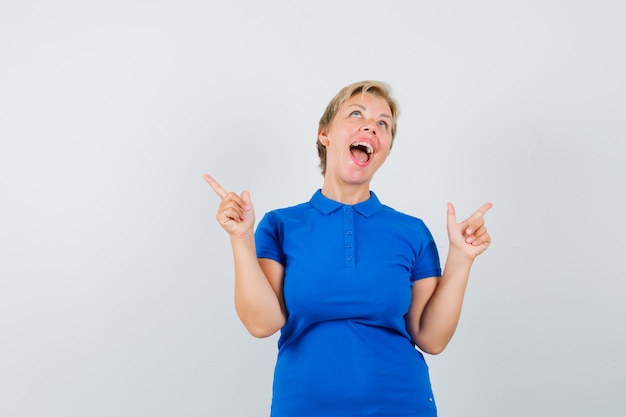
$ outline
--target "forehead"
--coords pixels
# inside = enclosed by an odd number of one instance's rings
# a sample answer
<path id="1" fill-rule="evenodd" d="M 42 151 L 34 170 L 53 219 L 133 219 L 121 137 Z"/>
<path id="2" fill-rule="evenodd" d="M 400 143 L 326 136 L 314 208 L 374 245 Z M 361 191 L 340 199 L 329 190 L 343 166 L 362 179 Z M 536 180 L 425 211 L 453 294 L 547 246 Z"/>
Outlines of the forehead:
<path id="1" fill-rule="evenodd" d="M 390 107 L 385 98 L 369 93 L 358 92 L 354 94 L 343 103 L 341 107 L 343 108 L 352 107 L 359 107 L 375 113 L 380 113 L 390 117 L 392 117 Z"/>

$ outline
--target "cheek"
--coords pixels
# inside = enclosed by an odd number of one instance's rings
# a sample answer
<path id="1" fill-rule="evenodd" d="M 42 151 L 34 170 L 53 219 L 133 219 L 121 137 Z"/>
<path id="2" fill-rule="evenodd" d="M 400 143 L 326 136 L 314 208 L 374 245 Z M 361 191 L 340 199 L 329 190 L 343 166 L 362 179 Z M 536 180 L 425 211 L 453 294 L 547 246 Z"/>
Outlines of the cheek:
<path id="1" fill-rule="evenodd" d="M 330 142 L 331 146 L 333 145 L 339 147 L 344 147 L 355 133 L 354 134 L 354 130 L 349 127 L 343 126 L 339 126 L 331 130 L 328 135 Z"/>
<path id="2" fill-rule="evenodd" d="M 393 141 L 390 139 L 385 139 L 384 145 L 383 146 L 386 150 L 386 152 L 384 150 L 383 153 L 386 153 L 386 155 L 385 156 L 389 154 L 393 145 Z"/>

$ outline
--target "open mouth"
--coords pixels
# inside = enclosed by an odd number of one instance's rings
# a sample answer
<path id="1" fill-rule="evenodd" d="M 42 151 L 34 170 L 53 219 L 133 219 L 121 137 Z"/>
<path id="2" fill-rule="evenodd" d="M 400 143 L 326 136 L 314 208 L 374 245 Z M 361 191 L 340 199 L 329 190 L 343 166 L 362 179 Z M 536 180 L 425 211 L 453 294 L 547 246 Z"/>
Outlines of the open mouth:
<path id="1" fill-rule="evenodd" d="M 373 154 L 374 150 L 371 144 L 367 142 L 356 142 L 350 145 L 350 151 L 354 158 L 358 160 L 359 162 L 364 163 L 369 161 L 371 154 Z"/>

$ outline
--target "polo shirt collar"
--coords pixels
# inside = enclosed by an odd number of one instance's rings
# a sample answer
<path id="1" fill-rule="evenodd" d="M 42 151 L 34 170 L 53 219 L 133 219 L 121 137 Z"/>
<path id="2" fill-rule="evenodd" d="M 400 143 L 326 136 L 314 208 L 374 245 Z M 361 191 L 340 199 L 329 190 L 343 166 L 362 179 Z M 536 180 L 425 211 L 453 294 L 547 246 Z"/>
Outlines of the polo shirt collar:
<path id="1" fill-rule="evenodd" d="M 321 193 L 321 189 L 318 189 L 309 202 L 318 210 L 324 214 L 328 214 L 346 205 L 328 198 Z M 373 191 L 370 191 L 370 198 L 365 201 L 349 207 L 351 207 L 360 214 L 366 217 L 370 217 L 378 211 L 383 206 Z"/>

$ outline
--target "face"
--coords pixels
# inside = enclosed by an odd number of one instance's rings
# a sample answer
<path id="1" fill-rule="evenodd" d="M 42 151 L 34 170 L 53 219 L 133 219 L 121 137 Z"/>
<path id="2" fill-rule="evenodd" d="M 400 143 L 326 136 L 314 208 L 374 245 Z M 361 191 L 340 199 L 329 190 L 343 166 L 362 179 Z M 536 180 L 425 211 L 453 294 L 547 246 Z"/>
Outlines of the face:
<path id="1" fill-rule="evenodd" d="M 391 129 L 392 123 L 391 110 L 385 99 L 368 93 L 357 93 L 341 105 L 327 131 L 319 131 L 319 140 L 326 147 L 327 153 L 326 178 L 330 175 L 343 182 L 351 184 L 369 183 L 374 174 L 387 158 L 391 147 Z"/>

